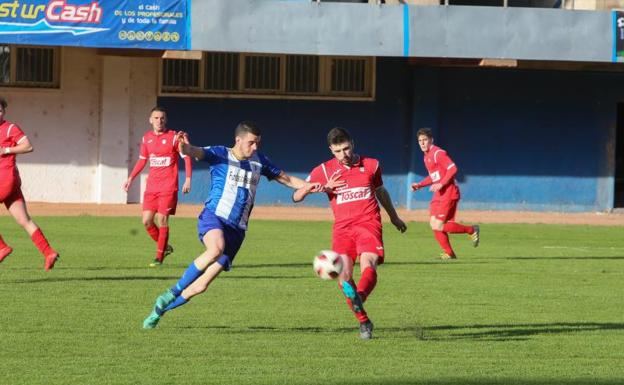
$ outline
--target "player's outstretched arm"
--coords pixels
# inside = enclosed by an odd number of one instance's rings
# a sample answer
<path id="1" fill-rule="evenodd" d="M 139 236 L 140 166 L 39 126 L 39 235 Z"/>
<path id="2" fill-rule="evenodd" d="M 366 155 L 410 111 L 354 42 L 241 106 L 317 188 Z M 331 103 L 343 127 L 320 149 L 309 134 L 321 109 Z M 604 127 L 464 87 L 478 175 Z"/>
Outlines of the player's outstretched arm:
<path id="1" fill-rule="evenodd" d="M 322 187 L 319 183 L 310 183 L 302 179 L 288 174 L 282 171 L 275 179 L 280 183 L 291 188 L 295 189 L 310 188 L 310 192 L 316 192 L 321 191 Z"/>
<path id="2" fill-rule="evenodd" d="M 178 142 L 178 147 L 181 154 L 200 160 L 204 158 L 205 154 L 203 148 L 194 146 L 190 143 L 188 135 L 186 132 L 181 131 L 177 133 L 176 138 Z"/>
<path id="3" fill-rule="evenodd" d="M 432 181 L 430 176 L 428 176 L 421 181 L 417 183 L 412 183 L 411 187 L 412 191 L 416 191 L 424 187 L 428 186 L 432 184 Z"/>
<path id="4" fill-rule="evenodd" d="M 401 220 L 396 211 L 394 207 L 389 194 L 383 185 L 376 189 L 375 193 L 378 200 L 382 206 L 388 214 L 393 225 L 402 233 L 406 231 L 407 227 L 405 223 Z"/>

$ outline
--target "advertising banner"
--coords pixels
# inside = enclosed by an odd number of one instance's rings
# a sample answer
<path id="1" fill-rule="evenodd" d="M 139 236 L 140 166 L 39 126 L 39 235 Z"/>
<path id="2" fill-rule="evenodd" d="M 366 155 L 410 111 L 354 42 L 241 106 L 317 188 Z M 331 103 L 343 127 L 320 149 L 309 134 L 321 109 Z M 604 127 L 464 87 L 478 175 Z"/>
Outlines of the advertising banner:
<path id="1" fill-rule="evenodd" d="M 167 49 L 188 49 L 190 44 L 189 0 L 29 0 L 0 0 L 0 43 L 9 44 L 20 44 L 122 48 Z"/>

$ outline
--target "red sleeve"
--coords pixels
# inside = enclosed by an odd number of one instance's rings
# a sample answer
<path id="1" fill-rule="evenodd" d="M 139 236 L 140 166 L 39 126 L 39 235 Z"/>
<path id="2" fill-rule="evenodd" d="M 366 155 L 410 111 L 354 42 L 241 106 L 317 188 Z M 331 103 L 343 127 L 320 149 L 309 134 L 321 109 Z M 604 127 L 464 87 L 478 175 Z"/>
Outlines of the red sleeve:
<path id="1" fill-rule="evenodd" d="M 145 143 L 145 136 L 144 138 L 143 136 L 142 141 L 140 148 L 139 158 L 142 159 L 146 159 L 149 157 L 149 153 L 147 147 Z"/>
<path id="2" fill-rule="evenodd" d="M 184 156 L 183 159 L 184 159 L 185 167 L 185 177 L 187 178 L 191 178 L 192 176 L 192 165 L 191 158 L 188 156 Z"/>
<path id="3" fill-rule="evenodd" d="M 130 178 L 133 179 L 142 171 L 144 167 L 147 162 L 147 159 L 143 158 L 139 158 L 139 159 L 135 165 L 130 175 Z"/>
<path id="4" fill-rule="evenodd" d="M 423 181 L 418 182 L 418 185 L 421 187 L 423 187 L 431 185 L 432 183 L 431 177 L 429 175 L 422 180 Z"/>
<path id="5" fill-rule="evenodd" d="M 455 164 L 452 159 L 448 156 L 446 152 L 440 152 L 437 157 L 437 162 L 441 168 L 447 170 L 444 176 L 439 182 L 444 186 L 448 184 L 454 178 L 457 173 L 457 168 Z"/>
<path id="6" fill-rule="evenodd" d="M 8 138 L 10 138 L 14 143 L 19 144 L 26 136 L 18 125 L 12 124 L 11 125 L 8 130 Z"/>

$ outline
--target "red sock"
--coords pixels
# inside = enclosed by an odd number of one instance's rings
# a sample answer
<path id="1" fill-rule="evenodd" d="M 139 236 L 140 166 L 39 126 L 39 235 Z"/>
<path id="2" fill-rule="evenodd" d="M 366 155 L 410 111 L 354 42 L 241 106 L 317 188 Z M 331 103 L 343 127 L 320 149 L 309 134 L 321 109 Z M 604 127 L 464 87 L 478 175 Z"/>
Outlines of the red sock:
<path id="1" fill-rule="evenodd" d="M 346 302 L 349 308 L 353 313 L 360 323 L 366 322 L 369 321 L 367 314 L 363 308 L 360 312 L 357 312 L 353 311 L 353 306 L 351 300 L 348 298 L 346 298 Z M 353 280 L 350 280 L 351 284 L 355 287 Z M 339 287 L 341 288 L 341 283 L 339 283 Z"/>
<path id="2" fill-rule="evenodd" d="M 155 242 L 158 242 L 159 236 L 159 231 L 158 227 L 154 224 L 152 224 L 150 225 L 145 227 L 146 231 Z"/>
<path id="3" fill-rule="evenodd" d="M 157 250 L 156 259 L 160 260 L 161 262 L 164 258 L 164 252 L 166 249 L 168 240 L 168 236 L 169 228 L 166 226 L 164 226 L 159 228 L 159 233 L 157 243 Z"/>
<path id="4" fill-rule="evenodd" d="M 1 235 L 0 236 L 0 249 L 2 249 L 6 247 L 8 247 L 8 246 L 4 241 Z"/>
<path id="5" fill-rule="evenodd" d="M 56 252 L 51 247 L 40 229 L 37 229 L 31 236 L 31 240 L 40 252 L 44 257 L 48 256 Z"/>
<path id="6" fill-rule="evenodd" d="M 363 272 L 357 287 L 358 293 L 364 303 L 375 287 L 377 282 L 377 274 L 375 269 L 371 267 L 367 267 Z"/>
<path id="7" fill-rule="evenodd" d="M 453 221 L 449 221 L 444 224 L 443 231 L 447 233 L 465 233 L 470 234 L 474 233 L 474 228 L 471 226 L 466 226 Z"/>
<path id="8" fill-rule="evenodd" d="M 455 254 L 450 244 L 449 238 L 447 233 L 446 232 L 434 230 L 433 232 L 436 239 L 440 245 L 444 252 L 450 256 L 455 256 Z"/>

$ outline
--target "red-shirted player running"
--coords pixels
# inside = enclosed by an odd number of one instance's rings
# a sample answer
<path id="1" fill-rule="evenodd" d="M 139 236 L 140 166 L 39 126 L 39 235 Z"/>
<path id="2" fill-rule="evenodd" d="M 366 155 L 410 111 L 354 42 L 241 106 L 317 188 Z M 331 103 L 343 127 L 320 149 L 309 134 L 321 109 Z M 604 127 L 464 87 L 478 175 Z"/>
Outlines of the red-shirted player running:
<path id="1" fill-rule="evenodd" d="M 429 175 L 418 183 L 413 183 L 411 187 L 413 191 L 430 185 L 430 191 L 434 192 L 430 205 L 430 225 L 438 242 L 444 251 L 439 258 L 446 260 L 457 258 L 450 244 L 448 233 L 465 233 L 470 235 L 474 248 L 479 245 L 479 225 L 467 226 L 455 222 L 455 216 L 460 196 L 460 192 L 454 178 L 457 172 L 457 166 L 443 149 L 434 145 L 431 129 L 423 128 L 417 131 L 417 137 L 419 145 L 424 154 L 424 162 Z"/>
<path id="2" fill-rule="evenodd" d="M 173 248 L 168 243 L 169 232 L 168 217 L 175 214 L 177 205 L 178 193 L 178 155 L 182 156 L 185 162 L 185 181 L 182 188 L 183 193 L 190 193 L 192 172 L 191 159 L 179 153 L 175 131 L 168 129 L 166 125 L 167 121 L 166 112 L 162 107 L 155 107 L 151 110 L 149 121 L 152 126 L 152 130 L 145 133 L 142 139 L 139 158 L 130 175 L 122 188 L 127 192 L 133 180 L 143 169 L 149 160 L 149 171 L 144 195 L 142 220 L 147 232 L 157 244 L 156 257 L 150 266 L 154 267 L 160 265 L 164 260 L 165 256 L 173 252 Z"/>
<path id="3" fill-rule="evenodd" d="M 345 129 L 337 127 L 330 130 L 327 137 L 330 150 L 335 157 L 321 164 L 312 170 L 307 181 L 324 185 L 335 219 L 332 235 L 332 249 L 343 256 L 344 265 L 339 284 L 347 299 L 347 303 L 360 323 L 360 339 L 372 339 L 373 325 L 363 307 L 363 303 L 369 297 L 377 282 L 376 265 L 384 263 L 384 251 L 380 210 L 378 200 L 387 212 L 394 226 L 401 232 L 406 231 L 406 225 L 398 216 L 387 191 L 383 185 L 381 168 L 378 160 L 355 154 L 353 141 L 350 135 Z M 359 256 L 361 277 L 357 287 L 352 277 L 354 264 Z M 297 202 L 302 201 L 312 190 L 303 188 L 293 193 L 293 200 Z"/>
<path id="4" fill-rule="evenodd" d="M 8 121 L 4 120 L 7 104 L 6 99 L 0 98 L 0 202 L 4 204 L 18 224 L 24 228 L 30 236 L 34 244 L 45 258 L 44 267 L 46 271 L 52 269 L 59 255 L 49 244 L 42 232 L 29 216 L 21 189 L 21 181 L 16 164 L 16 155 L 32 152 L 33 148 L 29 140 L 17 125 Z M 0 263 L 14 250 L 5 243 L 0 234 Z"/>

